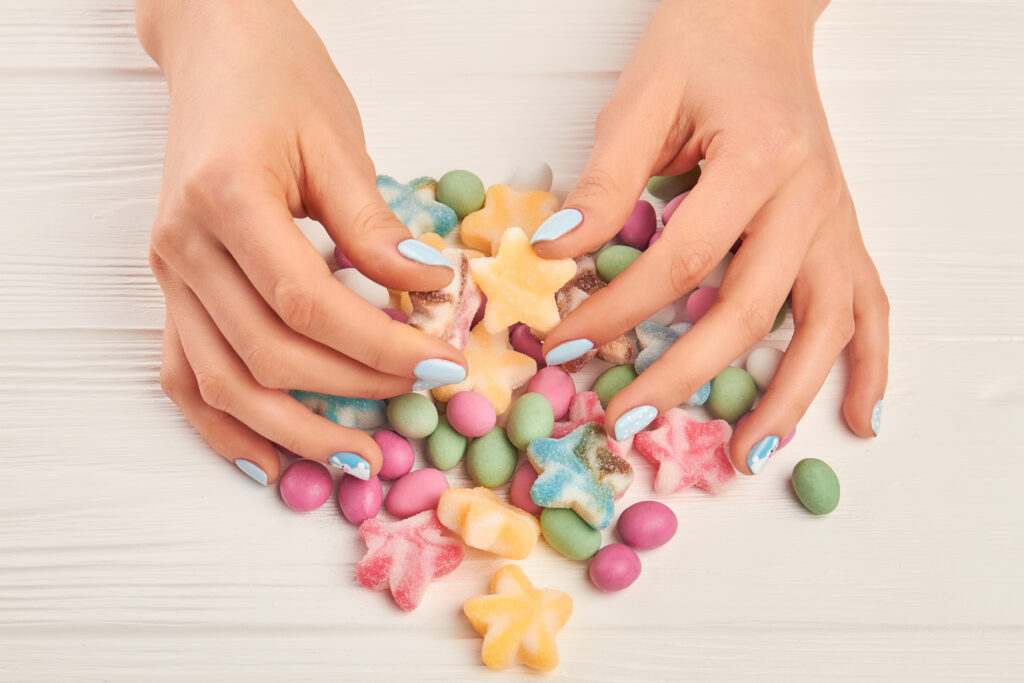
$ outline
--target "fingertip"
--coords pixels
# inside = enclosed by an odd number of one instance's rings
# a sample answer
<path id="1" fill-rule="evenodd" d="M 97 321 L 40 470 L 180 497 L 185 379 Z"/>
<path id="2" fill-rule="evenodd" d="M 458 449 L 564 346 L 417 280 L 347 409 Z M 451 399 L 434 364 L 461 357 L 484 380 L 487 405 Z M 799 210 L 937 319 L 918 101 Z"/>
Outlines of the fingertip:
<path id="1" fill-rule="evenodd" d="M 883 402 L 881 398 L 873 400 L 869 396 L 857 394 L 851 389 L 844 400 L 843 407 L 844 418 L 851 430 L 858 436 L 864 438 L 876 437 L 880 434 Z"/>

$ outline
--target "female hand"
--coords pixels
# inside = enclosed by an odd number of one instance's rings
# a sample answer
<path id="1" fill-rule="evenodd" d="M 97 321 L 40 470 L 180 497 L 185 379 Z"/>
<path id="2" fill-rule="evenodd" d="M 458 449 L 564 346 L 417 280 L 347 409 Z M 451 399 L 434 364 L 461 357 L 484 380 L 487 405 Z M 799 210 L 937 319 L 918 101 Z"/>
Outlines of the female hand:
<path id="1" fill-rule="evenodd" d="M 432 290 L 449 283 L 453 271 L 440 254 L 421 243 L 398 247 L 412 236 L 388 209 L 375 188 L 375 171 L 367 154 L 356 105 L 316 33 L 288 0 L 268 0 L 256 3 L 139 0 L 136 20 L 141 42 L 166 73 L 170 94 L 170 113 L 162 190 L 152 234 L 150 262 L 168 303 L 161 380 L 164 389 L 213 449 L 263 484 L 276 480 L 280 468 L 272 441 L 302 456 L 348 469 L 367 462 L 373 475 L 380 469 L 380 451 L 369 435 L 320 418 L 281 390 L 300 389 L 347 396 L 378 398 L 410 391 L 416 377 L 432 387 L 464 379 L 464 357 L 450 345 L 395 321 L 344 287 L 295 224 L 292 217 L 315 217 L 361 272 L 386 287 L 403 290 Z"/>
<path id="2" fill-rule="evenodd" d="M 743 473 L 758 473 L 779 442 L 804 414 L 841 351 L 849 344 L 853 370 L 843 408 L 847 423 L 860 436 L 876 435 L 887 377 L 889 305 L 875 267 L 865 248 L 816 85 L 812 58 L 813 26 L 825 3 L 818 0 L 670 0 L 659 5 L 596 124 L 594 153 L 561 212 L 534 236 L 536 252 L 545 257 L 567 257 L 590 251 L 612 237 L 627 219 L 649 176 L 680 174 L 707 160 L 699 182 L 669 221 L 663 236 L 607 287 L 588 299 L 545 338 L 545 353 L 580 338 L 597 346 L 612 339 L 698 286 L 741 236 L 743 241 L 727 272 L 713 307 L 655 363 L 609 402 L 606 419 L 619 440 L 646 426 L 654 416 L 682 402 L 767 333 L 790 291 L 796 331 L 774 379 L 756 410 L 735 430 L 730 449 L 735 466 Z M 586 350 L 583 342 L 560 349 L 559 362 L 569 349 Z"/>

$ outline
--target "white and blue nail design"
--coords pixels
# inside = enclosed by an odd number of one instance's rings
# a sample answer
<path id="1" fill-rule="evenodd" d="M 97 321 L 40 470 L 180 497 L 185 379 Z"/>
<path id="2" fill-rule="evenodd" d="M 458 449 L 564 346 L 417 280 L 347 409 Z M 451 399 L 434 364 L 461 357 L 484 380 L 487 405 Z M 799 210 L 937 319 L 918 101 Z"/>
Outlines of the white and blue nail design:
<path id="1" fill-rule="evenodd" d="M 370 477 L 370 467 L 368 462 L 360 456 L 350 452 L 341 452 L 331 455 L 328 459 L 329 464 L 337 468 L 350 475 L 362 480 L 368 480 Z"/>
<path id="2" fill-rule="evenodd" d="M 452 264 L 446 260 L 441 253 L 429 245 L 416 239 L 407 239 L 397 244 L 397 250 L 405 257 L 413 261 L 426 265 L 441 266 L 453 268 Z"/>
<path id="3" fill-rule="evenodd" d="M 531 239 L 530 243 L 534 244 L 541 241 L 550 241 L 560 238 L 578 226 L 583 220 L 583 214 L 578 209 L 563 209 L 550 216 L 538 227 Z"/>
<path id="4" fill-rule="evenodd" d="M 647 426 L 654 420 L 658 413 L 657 408 L 650 405 L 641 405 L 631 409 L 619 417 L 614 426 L 614 437 L 616 441 L 625 441 Z"/>
<path id="5" fill-rule="evenodd" d="M 757 443 L 750 451 L 748 455 L 747 462 L 749 468 L 754 475 L 758 474 L 762 471 L 780 443 L 779 437 L 775 436 L 767 436 Z"/>
<path id="6" fill-rule="evenodd" d="M 545 355 L 545 360 L 548 365 L 558 365 L 575 359 L 585 354 L 594 348 L 594 343 L 586 339 L 575 339 L 563 343 L 548 351 Z"/>
<path id="7" fill-rule="evenodd" d="M 244 459 L 237 459 L 233 462 L 241 471 L 257 482 L 264 486 L 268 486 L 268 476 L 265 471 L 251 461 Z"/>
<path id="8" fill-rule="evenodd" d="M 412 389 L 416 391 L 433 389 L 439 387 L 452 384 L 458 384 L 466 379 L 466 371 L 464 367 L 452 361 L 434 358 L 421 361 L 415 366 L 413 373 L 417 378 Z"/>
<path id="9" fill-rule="evenodd" d="M 870 423 L 873 434 L 877 437 L 879 434 L 880 430 L 882 407 L 883 407 L 882 400 L 878 400 L 873 408 Z"/>

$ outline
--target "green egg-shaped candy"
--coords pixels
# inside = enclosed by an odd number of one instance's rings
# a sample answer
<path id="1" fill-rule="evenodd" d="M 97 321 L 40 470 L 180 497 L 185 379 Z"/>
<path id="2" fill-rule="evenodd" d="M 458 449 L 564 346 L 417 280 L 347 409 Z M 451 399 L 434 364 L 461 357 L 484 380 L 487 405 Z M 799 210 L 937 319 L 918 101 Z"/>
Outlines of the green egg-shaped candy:
<path id="1" fill-rule="evenodd" d="M 730 366 L 726 368 L 711 381 L 710 394 L 706 406 L 713 416 L 734 423 L 738 420 L 753 407 L 757 389 L 752 376 L 744 369 Z"/>
<path id="2" fill-rule="evenodd" d="M 638 376 L 632 364 L 611 367 L 598 376 L 593 384 L 592 389 L 599 397 L 602 407 L 607 408 L 609 401 L 620 391 Z"/>
<path id="3" fill-rule="evenodd" d="M 390 424 L 396 432 L 408 438 L 421 438 L 430 435 L 436 428 L 439 420 L 437 410 L 434 404 L 429 398 L 417 393 L 408 393 L 393 398 L 388 402 L 387 417 Z"/>
<path id="4" fill-rule="evenodd" d="M 552 434 L 554 422 L 553 410 L 547 398 L 538 393 L 531 392 L 522 395 L 514 402 L 509 411 L 506 426 L 508 439 L 518 448 L 524 450 L 528 447 L 530 442 L 536 439 L 549 438 Z"/>
<path id="5" fill-rule="evenodd" d="M 546 541 L 557 551 L 569 559 L 578 560 L 584 560 L 590 558 L 599 550 L 601 543 L 601 533 L 585 522 L 577 513 L 570 509 L 552 508 L 543 508 L 540 517 L 541 531 Z"/>
<path id="6" fill-rule="evenodd" d="M 468 438 L 453 429 L 445 416 L 440 416 L 437 427 L 427 438 L 427 452 L 432 463 L 438 470 L 448 470 L 456 466 L 464 457 L 468 443 Z"/>
<path id="7" fill-rule="evenodd" d="M 840 497 L 840 484 L 837 476 L 830 466 L 821 460 L 814 458 L 806 458 L 797 463 L 792 474 L 792 484 L 797 497 L 807 510 L 817 515 L 824 515 L 830 513 L 837 507 Z"/>
<path id="8" fill-rule="evenodd" d="M 443 175 L 437 183 L 436 192 L 436 200 L 454 210 L 458 218 L 461 219 L 468 214 L 478 210 L 484 205 L 485 197 L 485 189 L 481 180 L 473 173 L 463 170 L 454 170 Z"/>
<path id="9" fill-rule="evenodd" d="M 598 255 L 596 262 L 596 269 L 598 274 L 604 282 L 609 282 L 635 261 L 643 253 L 632 247 L 624 245 L 614 245 L 605 248 Z"/>
<path id="10" fill-rule="evenodd" d="M 663 201 L 668 201 L 682 193 L 691 189 L 697 184 L 701 174 L 700 166 L 696 166 L 688 172 L 673 176 L 652 176 L 648 182 L 647 190 L 650 194 Z"/>
<path id="11" fill-rule="evenodd" d="M 784 301 L 783 304 L 779 310 L 771 328 L 769 332 L 775 332 L 784 324 L 789 306 L 788 305 L 788 301 Z"/>
<path id="12" fill-rule="evenodd" d="M 502 485 L 510 479 L 516 468 L 518 454 L 515 447 L 509 440 L 504 429 L 496 425 L 485 435 L 472 440 L 467 451 L 467 468 L 471 477 L 480 485 L 492 488 Z"/>

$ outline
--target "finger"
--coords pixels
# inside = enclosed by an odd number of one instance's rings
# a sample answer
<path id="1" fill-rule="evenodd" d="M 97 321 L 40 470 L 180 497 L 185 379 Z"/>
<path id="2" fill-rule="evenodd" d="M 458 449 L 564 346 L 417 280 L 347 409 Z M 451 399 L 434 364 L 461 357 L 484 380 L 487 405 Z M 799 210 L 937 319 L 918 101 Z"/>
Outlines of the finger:
<path id="1" fill-rule="evenodd" d="M 161 385 L 164 391 L 182 411 L 185 417 L 216 453 L 234 464 L 244 473 L 262 485 L 273 483 L 280 474 L 279 456 L 271 444 L 233 417 L 206 404 L 201 397 L 195 376 L 185 356 L 172 316 L 168 312 L 164 334 L 161 371 Z"/>

